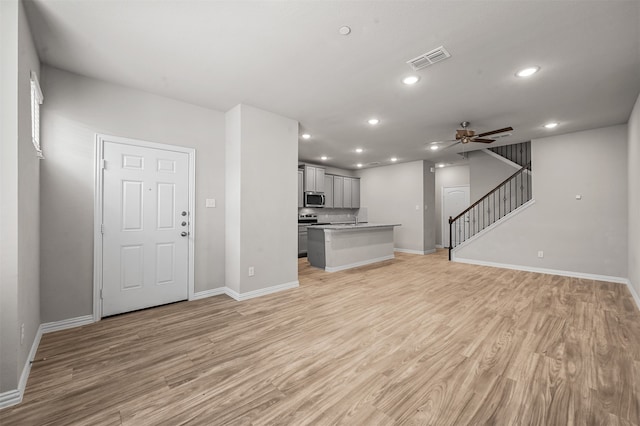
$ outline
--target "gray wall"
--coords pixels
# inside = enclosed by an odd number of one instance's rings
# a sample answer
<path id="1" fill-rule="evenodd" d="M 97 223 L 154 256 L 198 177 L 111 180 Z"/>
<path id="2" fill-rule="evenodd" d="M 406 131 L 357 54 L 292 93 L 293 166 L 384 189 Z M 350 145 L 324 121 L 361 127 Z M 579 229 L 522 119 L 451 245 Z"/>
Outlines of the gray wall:
<path id="1" fill-rule="evenodd" d="M 480 261 L 623 278 L 627 276 L 627 131 L 626 125 L 621 125 L 542 139 L 532 141 L 533 189 L 535 204 L 467 245 L 456 250 L 456 257 Z M 539 250 L 544 251 L 544 259 L 536 257 Z M 574 199 L 577 194 L 582 195 L 582 200 Z"/>
<path id="2" fill-rule="evenodd" d="M 424 252 L 435 250 L 436 242 L 436 231 L 439 226 L 439 219 L 436 214 L 435 199 L 436 192 L 434 163 L 429 161 L 423 161 L 423 168 L 424 214 L 423 218 L 424 222 L 423 228 L 424 232 Z"/>
<path id="3" fill-rule="evenodd" d="M 470 203 L 472 204 L 483 197 L 490 191 L 503 181 L 515 173 L 518 169 L 503 161 L 492 156 L 481 150 L 473 151 L 468 153 L 469 167 L 470 195 Z"/>
<path id="4" fill-rule="evenodd" d="M 224 114 L 171 99 L 81 76 L 50 67 L 44 67 L 42 83 L 46 98 L 42 111 L 42 136 L 47 158 L 42 164 L 41 177 L 41 290 L 42 322 L 51 322 L 91 314 L 92 310 L 94 190 L 94 164 L 95 134 L 99 133 L 195 148 L 196 154 L 195 290 L 200 291 L 224 286 L 224 236 L 225 228 L 224 199 L 225 150 L 224 143 Z M 216 198 L 218 208 L 205 208 L 205 198 Z"/>
<path id="5" fill-rule="evenodd" d="M 17 389 L 21 373 L 27 362 L 28 355 L 40 324 L 38 259 L 39 245 L 39 170 L 40 164 L 31 140 L 30 74 L 31 70 L 39 74 L 40 66 L 22 4 L 17 1 L 1 1 L 0 6 L 1 71 L 0 116 L 0 333 L 0 393 Z M 24 323 L 24 341 L 20 343 L 20 328 Z"/>
<path id="6" fill-rule="evenodd" d="M 229 218 L 226 246 L 229 257 L 226 274 L 228 287 L 242 294 L 279 285 L 290 285 L 298 282 L 297 245 L 297 190 L 298 122 L 260 109 L 245 105 L 238 105 L 227 113 L 226 121 L 227 167 L 226 184 L 228 201 L 226 211 Z M 255 276 L 248 276 L 248 267 L 254 267 Z"/>
<path id="7" fill-rule="evenodd" d="M 639 96 L 630 117 L 628 125 L 628 152 L 627 156 L 628 174 L 628 278 L 635 289 L 640 295 L 640 224 L 637 217 L 640 213 L 640 96 Z"/>
<path id="8" fill-rule="evenodd" d="M 361 178 L 361 206 L 367 207 L 369 223 L 398 223 L 403 225 L 394 229 L 394 248 L 419 251 L 424 251 L 424 193 L 423 160 L 406 163 L 379 167 L 358 171 Z"/>
<path id="9" fill-rule="evenodd" d="M 460 165 L 441 168 L 436 168 L 435 175 L 435 215 L 437 223 L 436 224 L 436 244 L 440 246 L 442 245 L 442 187 L 452 187 L 456 186 L 469 185 L 470 180 L 469 177 L 470 173 L 468 165 Z"/>

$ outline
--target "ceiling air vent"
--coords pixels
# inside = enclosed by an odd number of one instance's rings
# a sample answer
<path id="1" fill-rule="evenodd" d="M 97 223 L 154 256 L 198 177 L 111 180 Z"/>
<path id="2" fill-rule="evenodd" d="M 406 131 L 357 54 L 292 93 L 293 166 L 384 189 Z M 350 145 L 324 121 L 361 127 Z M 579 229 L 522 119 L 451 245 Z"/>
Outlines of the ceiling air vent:
<path id="1" fill-rule="evenodd" d="M 406 62 L 412 67 L 413 70 L 419 70 L 426 67 L 446 59 L 451 56 L 447 50 L 442 46 L 439 47 Z"/>

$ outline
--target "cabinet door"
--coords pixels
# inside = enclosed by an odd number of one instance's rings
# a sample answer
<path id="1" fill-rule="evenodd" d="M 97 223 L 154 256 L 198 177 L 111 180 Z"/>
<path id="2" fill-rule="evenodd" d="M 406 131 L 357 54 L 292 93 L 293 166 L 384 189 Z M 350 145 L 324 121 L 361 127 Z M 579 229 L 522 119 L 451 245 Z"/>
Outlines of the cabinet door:
<path id="1" fill-rule="evenodd" d="M 354 208 L 360 208 L 360 179 L 356 178 L 352 178 L 351 181 L 351 207 Z"/>
<path id="2" fill-rule="evenodd" d="M 325 204 L 325 208 L 334 208 L 333 185 L 333 175 L 324 175 L 324 182 Z"/>
<path id="3" fill-rule="evenodd" d="M 318 192 L 325 192 L 325 169 L 323 168 L 315 168 L 315 181 L 316 187 L 315 191 Z"/>
<path id="4" fill-rule="evenodd" d="M 340 176 L 333 176 L 333 185 L 334 189 L 333 198 L 333 204 L 334 208 L 343 208 L 343 186 L 344 178 Z"/>
<path id="5" fill-rule="evenodd" d="M 343 186 L 343 207 L 346 208 L 351 208 L 352 206 L 352 192 L 351 183 L 352 179 L 348 177 L 344 177 Z"/>
<path id="6" fill-rule="evenodd" d="M 304 174 L 302 170 L 298 170 L 298 208 L 300 208 L 304 207 Z"/>
<path id="7" fill-rule="evenodd" d="M 305 168 L 304 179 L 304 191 L 316 191 L 316 168 L 311 166 L 306 166 Z"/>

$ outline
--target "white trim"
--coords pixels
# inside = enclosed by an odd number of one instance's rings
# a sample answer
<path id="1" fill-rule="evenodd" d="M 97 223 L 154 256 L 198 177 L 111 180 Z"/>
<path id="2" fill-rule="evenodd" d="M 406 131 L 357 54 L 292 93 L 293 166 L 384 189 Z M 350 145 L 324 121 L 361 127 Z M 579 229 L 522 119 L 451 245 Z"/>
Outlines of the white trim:
<path id="1" fill-rule="evenodd" d="M 194 232 L 196 220 L 195 209 L 195 149 L 181 146 L 157 143 L 134 139 L 101 134 L 97 133 L 95 145 L 94 184 L 94 258 L 93 287 L 93 321 L 99 321 L 102 317 L 102 305 L 100 295 L 102 287 L 102 255 L 102 237 L 101 227 L 103 223 L 103 178 L 102 167 L 104 156 L 104 141 L 135 146 L 184 153 L 189 156 L 189 169 L 188 173 L 189 185 L 189 212 L 190 232 L 188 254 L 188 300 L 193 300 L 195 293 L 194 277 L 195 273 L 195 243 Z"/>
<path id="2" fill-rule="evenodd" d="M 40 326 L 43 334 L 82 326 L 90 324 L 96 322 L 93 315 L 87 315 L 78 317 L 53 322 L 45 323 Z"/>
<path id="3" fill-rule="evenodd" d="M 497 220 L 486 228 L 480 231 L 454 248 L 453 252 L 460 248 L 462 248 L 489 232 L 495 228 L 506 222 L 513 217 L 535 204 L 535 199 L 531 199 L 514 210 L 502 217 Z"/>
<path id="4" fill-rule="evenodd" d="M 206 290 L 198 292 L 196 292 L 188 299 L 191 301 L 198 300 L 214 296 L 226 294 L 226 287 L 221 287 L 219 288 Z"/>
<path id="5" fill-rule="evenodd" d="M 239 293 L 234 290 L 224 286 L 224 292 L 230 297 L 238 301 L 242 301 L 266 295 L 290 289 L 299 287 L 299 281 L 296 280 L 291 282 L 273 286 L 244 293 Z"/>
<path id="6" fill-rule="evenodd" d="M 440 244 L 437 244 L 435 245 L 436 249 L 443 249 L 444 247 L 444 246 Z"/>
<path id="7" fill-rule="evenodd" d="M 23 396 L 23 392 L 21 392 L 17 389 L 7 391 L 0 394 L 0 409 L 12 406 L 18 404 L 22 401 Z"/>
<path id="8" fill-rule="evenodd" d="M 469 259 L 459 258 L 452 252 L 452 261 L 461 263 L 515 270 L 538 273 L 563 276 L 577 278 L 616 283 L 627 284 L 628 280 L 627 278 L 594 274 L 570 271 L 541 268 L 527 266 L 506 264 Z"/>
<path id="9" fill-rule="evenodd" d="M 626 282 L 628 288 L 633 298 L 637 308 L 640 310 L 640 297 L 635 289 L 635 288 L 629 279 L 627 279 Z"/>
<path id="10" fill-rule="evenodd" d="M 323 269 L 327 272 L 336 272 L 357 267 L 366 265 L 382 261 L 394 259 L 396 257 L 392 254 L 390 255 L 381 257 L 362 261 L 349 264 L 336 267 L 326 267 Z"/>
<path id="11" fill-rule="evenodd" d="M 398 252 L 412 254 L 424 255 L 434 253 L 436 252 L 436 248 L 424 251 L 407 249 L 398 248 L 394 248 L 394 252 Z"/>

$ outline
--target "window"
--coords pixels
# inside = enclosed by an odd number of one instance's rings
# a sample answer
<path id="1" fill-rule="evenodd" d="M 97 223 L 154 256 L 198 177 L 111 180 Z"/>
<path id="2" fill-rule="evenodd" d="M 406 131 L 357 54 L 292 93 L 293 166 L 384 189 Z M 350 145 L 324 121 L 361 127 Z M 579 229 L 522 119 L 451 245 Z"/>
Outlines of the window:
<path id="1" fill-rule="evenodd" d="M 43 95 L 35 72 L 31 71 L 31 76 L 30 80 L 31 88 L 31 101 L 32 135 L 32 141 L 38 157 L 42 159 L 44 158 L 40 144 L 40 106 L 43 101 Z"/>

